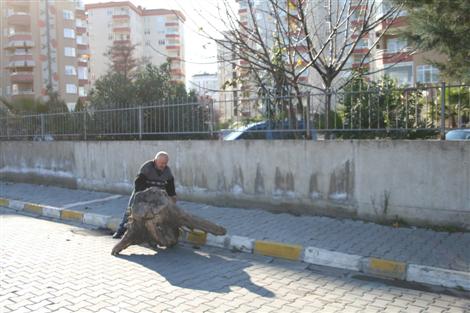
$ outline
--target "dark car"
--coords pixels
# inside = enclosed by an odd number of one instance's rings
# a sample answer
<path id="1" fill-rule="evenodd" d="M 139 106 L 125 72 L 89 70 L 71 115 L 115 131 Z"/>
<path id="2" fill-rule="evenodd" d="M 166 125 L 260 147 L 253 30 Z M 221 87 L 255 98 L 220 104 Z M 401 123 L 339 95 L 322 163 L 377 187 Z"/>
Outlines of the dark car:
<path id="1" fill-rule="evenodd" d="M 303 121 L 298 121 L 297 129 L 290 129 L 287 121 L 280 122 L 266 121 L 262 121 L 260 122 L 252 123 L 245 126 L 237 129 L 229 133 L 222 138 L 226 141 L 246 139 L 300 139 L 305 138 L 306 130 L 303 126 Z M 312 135 L 315 135 L 315 130 L 311 129 Z"/>
<path id="2" fill-rule="evenodd" d="M 446 133 L 445 138 L 447 140 L 470 140 L 470 129 L 454 129 L 456 130 L 452 130 Z"/>

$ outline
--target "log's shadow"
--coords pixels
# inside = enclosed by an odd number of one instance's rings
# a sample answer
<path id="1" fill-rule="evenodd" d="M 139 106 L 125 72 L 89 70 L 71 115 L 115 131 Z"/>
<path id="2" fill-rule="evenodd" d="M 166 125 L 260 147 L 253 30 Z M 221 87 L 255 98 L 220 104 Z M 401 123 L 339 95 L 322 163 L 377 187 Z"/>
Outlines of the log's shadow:
<path id="1" fill-rule="evenodd" d="M 143 254 L 119 255 L 118 257 L 138 264 L 158 273 L 169 283 L 173 286 L 190 289 L 221 293 L 227 293 L 231 291 L 231 286 L 238 286 L 246 289 L 251 292 L 263 297 L 275 297 L 274 293 L 267 289 L 254 283 L 251 279 L 249 275 L 244 269 L 252 265 L 249 261 L 239 260 L 227 255 L 218 255 L 213 253 L 203 252 L 192 250 L 186 247 L 176 246 L 170 249 L 158 249 L 154 255 L 148 254 Z M 157 279 L 156 284 L 159 283 Z"/>

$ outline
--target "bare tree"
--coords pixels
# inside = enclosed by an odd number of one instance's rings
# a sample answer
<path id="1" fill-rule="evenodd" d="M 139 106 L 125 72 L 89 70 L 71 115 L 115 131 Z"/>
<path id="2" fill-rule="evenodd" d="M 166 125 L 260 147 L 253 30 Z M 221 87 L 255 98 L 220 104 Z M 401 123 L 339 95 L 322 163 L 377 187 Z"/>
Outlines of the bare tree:
<path id="1" fill-rule="evenodd" d="M 228 61 L 237 63 L 239 82 L 262 91 L 264 95 L 270 95 L 278 99 L 280 95 L 291 93 L 296 97 L 297 113 L 302 114 L 302 92 L 313 88 L 325 94 L 326 128 L 330 128 L 328 114 L 331 109 L 333 87 L 337 91 L 358 75 L 368 75 L 376 73 L 373 66 L 377 53 L 371 53 L 400 13 L 400 7 L 384 5 L 383 0 L 267 0 L 261 1 L 239 0 L 240 10 L 236 13 L 228 0 L 224 0 L 223 13 L 227 34 L 222 40 L 212 37 L 220 45 L 233 49 L 237 59 Z M 281 100 L 284 112 L 293 110 L 293 104 Z M 382 53 L 379 58 L 385 58 Z"/>

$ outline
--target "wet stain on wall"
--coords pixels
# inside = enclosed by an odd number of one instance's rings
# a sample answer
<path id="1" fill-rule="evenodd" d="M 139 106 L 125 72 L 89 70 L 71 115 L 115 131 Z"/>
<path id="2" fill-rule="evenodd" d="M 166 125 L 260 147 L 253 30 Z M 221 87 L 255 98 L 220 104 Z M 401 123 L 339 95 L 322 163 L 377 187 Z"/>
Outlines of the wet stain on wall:
<path id="1" fill-rule="evenodd" d="M 343 201 L 352 199 L 354 187 L 354 163 L 348 160 L 341 166 L 333 171 L 330 175 L 330 179 L 328 195 L 328 199 L 339 201 Z"/>
<path id="2" fill-rule="evenodd" d="M 318 182 L 318 175 L 319 174 L 315 173 L 310 176 L 309 187 L 309 194 L 312 199 L 317 199 L 322 198 L 322 195 L 319 189 Z"/>
<path id="3" fill-rule="evenodd" d="M 240 166 L 234 166 L 233 169 L 232 180 L 231 185 L 231 189 L 234 190 L 238 190 L 239 188 L 244 189 L 244 181 L 243 174 L 242 170 Z"/>
<path id="4" fill-rule="evenodd" d="M 258 162 L 257 167 L 255 180 L 254 189 L 256 190 L 254 190 L 256 194 L 264 194 L 265 190 L 264 181 L 262 170 L 260 165 Z"/>
<path id="5" fill-rule="evenodd" d="M 285 174 L 283 174 L 279 168 L 280 167 L 276 167 L 275 178 L 275 190 L 277 191 L 290 192 L 288 191 L 293 192 L 295 189 L 295 183 L 293 175 L 290 171 Z"/>
<path id="6" fill-rule="evenodd" d="M 227 191 L 227 186 L 225 177 L 223 173 L 224 172 L 219 172 L 217 176 L 217 190 L 220 191 Z"/>
<path id="7" fill-rule="evenodd" d="M 207 189 L 208 187 L 208 185 L 207 178 L 203 172 L 199 172 L 201 173 L 196 174 L 196 176 L 194 180 L 195 182 L 195 186 L 200 187 L 198 188 L 203 188 Z"/>

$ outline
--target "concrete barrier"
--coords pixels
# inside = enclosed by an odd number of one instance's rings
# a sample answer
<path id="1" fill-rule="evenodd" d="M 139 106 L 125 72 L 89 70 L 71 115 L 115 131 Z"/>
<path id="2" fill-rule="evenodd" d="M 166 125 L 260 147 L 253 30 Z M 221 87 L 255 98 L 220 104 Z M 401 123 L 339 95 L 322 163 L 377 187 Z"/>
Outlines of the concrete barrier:
<path id="1" fill-rule="evenodd" d="M 399 219 L 415 225 L 438 225 L 457 226 L 470 230 L 470 142 L 428 141 L 388 141 L 384 140 L 342 141 L 265 141 L 258 140 L 229 142 L 213 141 L 141 141 L 65 142 L 0 142 L 0 178 L 7 180 L 38 183 L 119 193 L 130 193 L 136 173 L 143 162 L 153 157 L 157 151 L 164 150 L 170 153 L 170 165 L 176 178 L 178 196 L 181 199 L 225 206 L 256 207 L 297 214 L 320 214 L 358 218 L 375 221 L 393 221 Z"/>

